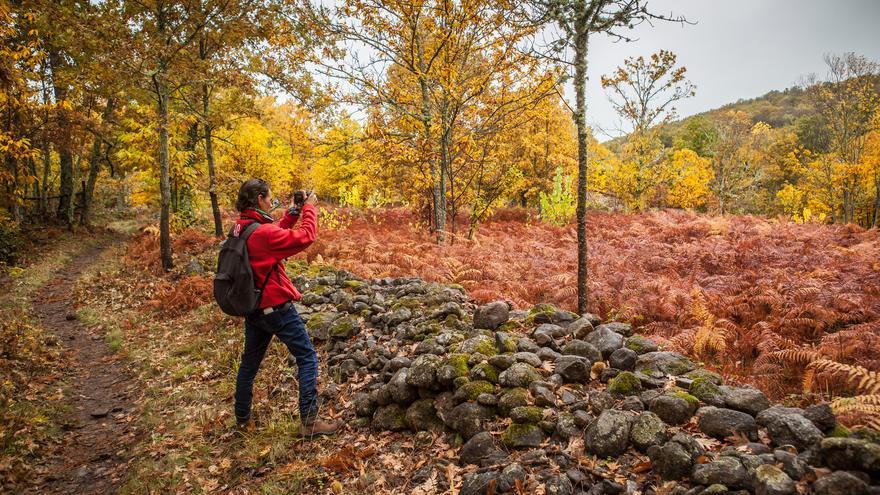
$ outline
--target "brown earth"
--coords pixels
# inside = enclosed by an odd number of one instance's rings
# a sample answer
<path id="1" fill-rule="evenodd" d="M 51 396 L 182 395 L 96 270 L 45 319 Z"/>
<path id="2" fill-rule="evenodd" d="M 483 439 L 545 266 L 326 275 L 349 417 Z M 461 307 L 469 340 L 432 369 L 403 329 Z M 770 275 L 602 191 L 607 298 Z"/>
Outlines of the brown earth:
<path id="1" fill-rule="evenodd" d="M 137 440 L 136 420 L 138 416 L 135 406 L 139 386 L 122 360 L 108 346 L 99 328 L 88 329 L 76 320 L 74 303 L 71 298 L 76 281 L 90 265 L 96 261 L 101 252 L 120 239 L 109 239 L 81 253 L 71 260 L 67 266 L 34 295 L 32 302 L 36 318 L 47 332 L 58 336 L 63 347 L 62 359 L 66 368 L 65 416 L 61 425 L 63 433 L 60 446 L 45 458 L 44 464 L 36 470 L 44 475 L 36 479 L 27 493 L 52 494 L 68 493 L 87 494 L 115 493 L 124 479 L 129 456 L 129 449 Z"/>

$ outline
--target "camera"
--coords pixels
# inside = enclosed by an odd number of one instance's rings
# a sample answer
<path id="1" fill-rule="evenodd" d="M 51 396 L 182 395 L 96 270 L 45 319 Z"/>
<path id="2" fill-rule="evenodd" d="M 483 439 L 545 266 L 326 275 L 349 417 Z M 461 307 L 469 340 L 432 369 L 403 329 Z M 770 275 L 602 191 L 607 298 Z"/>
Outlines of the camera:
<path id="1" fill-rule="evenodd" d="M 293 192 L 293 201 L 294 205 L 288 209 L 291 215 L 299 215 L 304 204 L 310 193 L 303 190 Z"/>

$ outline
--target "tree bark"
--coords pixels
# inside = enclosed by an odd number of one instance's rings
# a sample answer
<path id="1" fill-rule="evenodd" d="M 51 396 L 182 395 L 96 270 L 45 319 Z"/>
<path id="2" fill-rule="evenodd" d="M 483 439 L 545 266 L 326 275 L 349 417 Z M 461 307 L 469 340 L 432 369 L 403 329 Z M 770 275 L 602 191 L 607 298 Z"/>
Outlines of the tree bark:
<path id="1" fill-rule="evenodd" d="M 73 177 L 73 160 L 69 140 L 69 124 L 65 110 L 61 109 L 57 115 L 58 127 L 61 131 L 57 140 L 56 144 L 59 155 L 60 175 L 59 202 L 56 214 L 58 219 L 70 227 L 73 223 L 72 213 Z M 52 74 L 52 83 L 56 105 L 66 100 L 69 89 L 59 81 L 58 73 L 63 63 L 63 58 L 57 50 L 51 50 L 48 56 Z"/>
<path id="2" fill-rule="evenodd" d="M 210 111 L 210 98 L 207 84 L 203 84 L 202 89 L 202 97 L 204 124 L 204 130 L 205 148 L 208 171 L 209 183 L 209 193 L 214 223 L 215 235 L 221 238 L 224 234 L 218 200 L 215 167 L 212 139 L 212 126 L 209 119 Z"/>
<path id="3" fill-rule="evenodd" d="M 169 176 L 169 164 L 168 99 L 166 83 L 160 79 L 163 76 L 157 75 L 153 77 L 157 99 L 157 105 L 159 130 L 158 134 L 159 138 L 158 157 L 160 172 L 160 199 L 161 203 L 160 218 L 160 247 L 162 266 L 165 271 L 170 270 L 173 266 L 172 251 L 170 239 L 170 206 L 171 194 Z"/>
<path id="4" fill-rule="evenodd" d="M 93 212 L 92 205 L 97 178 L 99 174 L 101 166 L 102 151 L 104 147 L 102 136 L 96 133 L 93 144 L 89 160 L 89 169 L 83 201 L 83 206 L 80 225 L 91 225 Z M 110 118 L 114 109 L 115 101 L 115 97 L 109 97 L 102 115 L 102 124 L 106 123 Z"/>
<path id="5" fill-rule="evenodd" d="M 445 233 L 448 207 L 447 198 L 447 185 L 448 171 L 450 170 L 449 135 L 448 108 L 444 96 L 444 100 L 441 110 L 441 128 L 440 151 L 439 197 L 440 201 L 439 208 L 439 217 L 442 222 L 438 222 L 438 232 L 442 237 L 438 236 L 438 241 L 442 243 L 445 239 Z M 452 225 L 452 232 L 455 233 L 455 213 L 453 210 Z"/>
<path id="6" fill-rule="evenodd" d="M 587 312 L 588 292 L 588 246 L 586 234 L 586 217 L 588 158 L 588 131 L 586 121 L 586 92 L 587 70 L 588 34 L 584 25 L 581 32 L 577 33 L 575 41 L 575 74 L 574 83 L 576 94 L 576 106 L 574 116 L 577 130 L 578 156 L 577 218 L 576 222 L 577 234 L 578 269 L 577 278 L 577 312 L 582 315 Z"/>
<path id="7" fill-rule="evenodd" d="M 880 227 L 880 176 L 875 177 L 875 197 L 874 206 L 872 227 L 876 228 Z"/>

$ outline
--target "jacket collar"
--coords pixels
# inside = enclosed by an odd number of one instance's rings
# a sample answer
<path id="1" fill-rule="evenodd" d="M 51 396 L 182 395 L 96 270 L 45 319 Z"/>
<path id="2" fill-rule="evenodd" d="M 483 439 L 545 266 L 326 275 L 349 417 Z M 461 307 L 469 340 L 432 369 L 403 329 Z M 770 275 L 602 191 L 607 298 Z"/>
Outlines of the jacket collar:
<path id="1" fill-rule="evenodd" d="M 240 216 L 240 220 L 253 220 L 257 221 L 262 224 L 267 223 L 273 223 L 275 219 L 270 216 L 260 212 L 253 208 L 248 208 L 241 212 Z"/>

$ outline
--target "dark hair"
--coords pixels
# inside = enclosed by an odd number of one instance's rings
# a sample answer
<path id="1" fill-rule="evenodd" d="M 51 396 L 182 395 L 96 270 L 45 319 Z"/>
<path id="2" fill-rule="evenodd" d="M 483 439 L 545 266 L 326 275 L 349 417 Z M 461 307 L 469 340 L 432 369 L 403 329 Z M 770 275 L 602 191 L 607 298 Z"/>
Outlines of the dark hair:
<path id="1" fill-rule="evenodd" d="M 261 195 L 266 196 L 269 192 L 269 186 L 267 182 L 261 179 L 249 179 L 242 184 L 239 190 L 237 200 L 234 207 L 240 212 L 248 208 L 258 208 L 258 197 Z"/>

